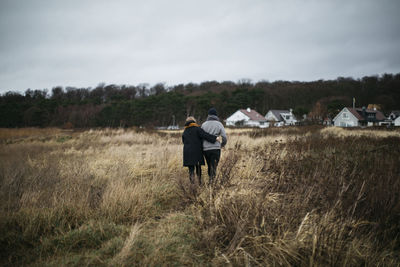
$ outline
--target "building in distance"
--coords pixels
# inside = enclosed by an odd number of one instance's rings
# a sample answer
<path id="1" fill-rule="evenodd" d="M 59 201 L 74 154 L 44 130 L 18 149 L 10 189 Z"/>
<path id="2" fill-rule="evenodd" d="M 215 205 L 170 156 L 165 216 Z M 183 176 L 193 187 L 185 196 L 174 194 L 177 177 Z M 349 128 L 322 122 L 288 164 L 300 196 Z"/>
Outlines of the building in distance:
<path id="1" fill-rule="evenodd" d="M 294 125 L 298 122 L 292 112 L 292 109 L 289 110 L 269 110 L 267 114 L 265 116 L 266 120 L 271 124 L 275 126 L 283 126 Z"/>
<path id="2" fill-rule="evenodd" d="M 334 122 L 334 126 L 345 127 L 373 126 L 377 126 L 381 124 L 386 119 L 383 113 L 376 109 L 368 109 L 364 107 L 362 108 L 355 108 L 345 107 L 337 114 L 333 120 Z"/>
<path id="3" fill-rule="evenodd" d="M 248 108 L 246 109 L 240 109 L 238 110 L 226 119 L 226 126 L 247 127 L 252 127 L 267 128 L 269 125 L 265 117 L 263 116 L 253 109 Z"/>

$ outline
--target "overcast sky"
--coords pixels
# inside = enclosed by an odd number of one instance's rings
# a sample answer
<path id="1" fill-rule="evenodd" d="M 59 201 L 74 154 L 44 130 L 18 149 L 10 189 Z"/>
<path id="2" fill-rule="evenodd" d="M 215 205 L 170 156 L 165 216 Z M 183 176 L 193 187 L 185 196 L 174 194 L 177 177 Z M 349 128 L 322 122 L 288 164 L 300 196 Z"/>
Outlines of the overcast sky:
<path id="1" fill-rule="evenodd" d="M 339 76 L 359 78 L 368 75 L 400 72 L 400 0 L 394 0 L 214 0 L 149 0 L 143 1 L 89 0 L 0 0 L 0 94 L 9 91 L 24 91 L 28 88 L 35 89 L 50 89 L 57 86 L 95 87 L 99 82 L 136 85 L 140 83 L 154 84 L 160 82 L 170 85 L 211 80 L 223 81 L 228 80 L 235 82 L 245 77 L 255 82 L 262 80 L 295 80 L 306 81 L 322 79 L 334 79 Z"/>

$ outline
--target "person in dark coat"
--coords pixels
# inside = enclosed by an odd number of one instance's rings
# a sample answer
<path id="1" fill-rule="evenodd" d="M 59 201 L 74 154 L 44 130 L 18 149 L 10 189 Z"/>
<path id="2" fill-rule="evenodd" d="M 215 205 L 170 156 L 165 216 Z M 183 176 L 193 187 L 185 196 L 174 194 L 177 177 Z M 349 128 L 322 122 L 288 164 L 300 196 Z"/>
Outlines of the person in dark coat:
<path id="1" fill-rule="evenodd" d="M 217 137 L 206 132 L 198 125 L 193 117 L 187 117 L 185 125 L 185 129 L 182 135 L 183 149 L 183 166 L 188 167 L 189 169 L 189 178 L 191 183 L 194 183 L 194 169 L 196 169 L 196 174 L 198 178 L 200 185 L 201 183 L 201 165 L 205 165 L 203 154 L 203 140 L 206 140 L 212 143 L 215 143 Z"/>

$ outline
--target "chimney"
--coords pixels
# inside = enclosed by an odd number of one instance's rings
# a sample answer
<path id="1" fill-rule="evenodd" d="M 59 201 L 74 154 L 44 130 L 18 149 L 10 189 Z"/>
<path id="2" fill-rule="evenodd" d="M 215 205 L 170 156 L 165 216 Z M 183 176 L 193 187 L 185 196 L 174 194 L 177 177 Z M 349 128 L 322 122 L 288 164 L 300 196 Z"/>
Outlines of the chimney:
<path id="1" fill-rule="evenodd" d="M 365 119 L 366 115 L 366 108 L 364 105 L 362 108 L 362 115 Z"/>
<path id="2" fill-rule="evenodd" d="M 356 101 L 354 97 L 353 98 L 353 110 L 355 107 L 355 101 Z"/>
<path id="3" fill-rule="evenodd" d="M 250 114 L 251 110 L 248 106 L 247 111 L 248 112 L 249 112 Z"/>

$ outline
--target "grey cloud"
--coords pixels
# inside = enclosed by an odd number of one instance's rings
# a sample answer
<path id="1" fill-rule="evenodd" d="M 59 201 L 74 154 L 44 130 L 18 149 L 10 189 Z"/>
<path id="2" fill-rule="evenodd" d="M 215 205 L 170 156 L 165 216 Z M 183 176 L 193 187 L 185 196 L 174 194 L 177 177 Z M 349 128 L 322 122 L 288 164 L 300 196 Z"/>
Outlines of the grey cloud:
<path id="1" fill-rule="evenodd" d="M 30 88 L 50 88 L 57 85 L 93 86 L 100 82 L 137 84 L 142 82 L 174 84 L 184 82 L 200 82 L 206 80 L 236 80 L 246 77 L 254 80 L 269 79 L 301 80 L 330 79 L 339 76 L 351 76 L 356 77 L 386 72 L 399 72 L 400 23 L 397 14 L 400 9 L 400 2 L 385 0 L 381 1 L 363 0 L 320 1 L 312 0 L 294 1 L 262 0 L 204 1 L 185 0 L 159 1 L 61 1 L 39 0 L 16 1 L 2 0 L 0 7 L 0 92 Z"/>

